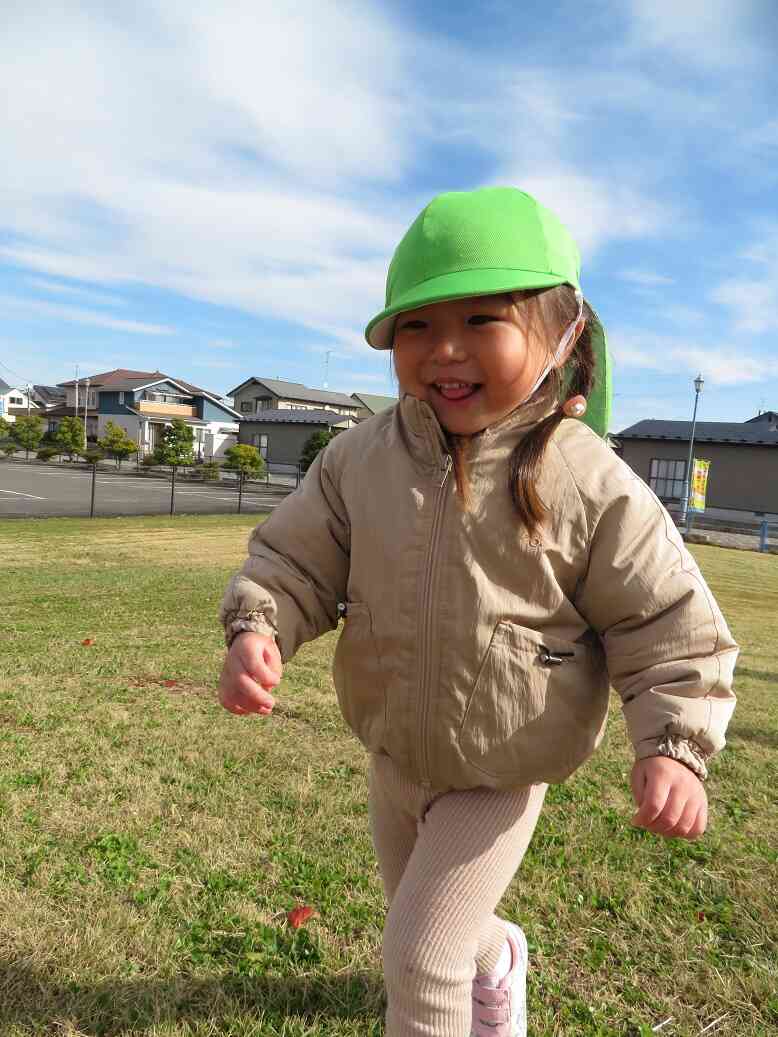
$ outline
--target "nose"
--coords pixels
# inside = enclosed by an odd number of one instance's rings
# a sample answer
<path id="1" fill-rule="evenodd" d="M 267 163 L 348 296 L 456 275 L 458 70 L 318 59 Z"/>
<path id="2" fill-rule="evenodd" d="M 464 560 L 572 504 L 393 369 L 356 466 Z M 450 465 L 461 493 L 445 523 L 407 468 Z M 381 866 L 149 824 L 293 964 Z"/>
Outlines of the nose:
<path id="1" fill-rule="evenodd" d="M 451 331 L 441 331 L 433 338 L 431 351 L 432 357 L 437 363 L 446 364 L 461 362 L 466 359 L 466 352 L 457 335 Z"/>

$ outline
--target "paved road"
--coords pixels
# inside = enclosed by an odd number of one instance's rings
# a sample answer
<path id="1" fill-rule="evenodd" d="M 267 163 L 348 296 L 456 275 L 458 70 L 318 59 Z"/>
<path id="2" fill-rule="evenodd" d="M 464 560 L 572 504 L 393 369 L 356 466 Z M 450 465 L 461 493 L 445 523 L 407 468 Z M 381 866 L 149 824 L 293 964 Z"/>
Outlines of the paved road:
<path id="1" fill-rule="evenodd" d="M 70 470 L 15 463 L 0 463 L 0 517 L 89 516 L 92 471 L 82 469 Z M 166 479 L 97 471 L 95 492 L 95 514 L 102 516 L 165 514 L 170 510 L 171 483 Z M 176 486 L 176 513 L 234 513 L 237 509 L 237 491 L 229 484 L 212 485 L 178 480 Z M 241 509 L 246 512 L 271 511 L 289 491 L 285 489 L 259 489 L 256 485 L 244 491 Z"/>

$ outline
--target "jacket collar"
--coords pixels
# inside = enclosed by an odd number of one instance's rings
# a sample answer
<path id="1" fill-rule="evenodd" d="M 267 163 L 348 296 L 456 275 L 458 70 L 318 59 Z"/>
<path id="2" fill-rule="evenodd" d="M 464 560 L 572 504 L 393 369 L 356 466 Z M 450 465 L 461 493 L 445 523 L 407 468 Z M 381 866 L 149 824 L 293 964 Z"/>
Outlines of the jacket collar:
<path id="1" fill-rule="evenodd" d="M 441 468 L 445 466 L 449 452 L 446 435 L 430 405 L 407 393 L 402 396 L 398 409 L 399 420 L 406 434 L 405 438 L 411 453 L 418 462 L 429 468 Z M 507 456 L 516 444 L 534 427 L 555 410 L 555 404 L 544 399 L 523 404 L 498 422 L 472 437 L 469 455 L 471 461 L 480 457 L 483 461 L 494 454 Z"/>

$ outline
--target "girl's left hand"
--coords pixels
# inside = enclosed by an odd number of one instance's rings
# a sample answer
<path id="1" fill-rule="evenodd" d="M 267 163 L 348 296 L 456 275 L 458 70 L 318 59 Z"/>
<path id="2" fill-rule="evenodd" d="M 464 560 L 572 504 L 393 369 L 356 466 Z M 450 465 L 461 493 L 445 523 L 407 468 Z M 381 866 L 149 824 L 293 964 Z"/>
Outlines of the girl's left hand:
<path id="1" fill-rule="evenodd" d="M 638 809 L 632 820 L 633 825 L 667 837 L 695 839 L 704 833 L 707 823 L 707 798 L 703 784 L 690 769 L 669 757 L 657 756 L 638 760 L 633 767 L 631 777 L 633 795 Z"/>

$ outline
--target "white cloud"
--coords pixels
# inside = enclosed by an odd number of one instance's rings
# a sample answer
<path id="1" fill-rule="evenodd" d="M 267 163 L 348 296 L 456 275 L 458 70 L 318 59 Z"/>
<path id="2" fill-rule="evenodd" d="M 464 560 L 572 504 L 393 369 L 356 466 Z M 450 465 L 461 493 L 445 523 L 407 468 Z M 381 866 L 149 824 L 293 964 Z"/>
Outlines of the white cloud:
<path id="1" fill-rule="evenodd" d="M 673 374 L 684 372 L 692 378 L 700 371 L 706 380 L 715 385 L 736 385 L 763 382 L 778 375 L 778 360 L 762 357 L 757 352 L 748 353 L 733 344 L 729 346 L 708 346 L 704 344 L 650 333 L 617 329 L 609 335 L 609 347 L 617 367 L 629 368 Z"/>
<path id="2" fill-rule="evenodd" d="M 52 294 L 75 298 L 98 305 L 115 306 L 126 306 L 128 302 L 117 295 L 79 287 L 49 280 L 45 278 L 33 277 L 26 277 L 24 282 L 34 289 Z"/>
<path id="3" fill-rule="evenodd" d="M 619 278 L 625 281 L 642 286 L 651 287 L 674 284 L 676 279 L 650 271 L 636 270 L 626 270 L 616 274 Z"/>
<path id="4" fill-rule="evenodd" d="M 132 320 L 125 320 L 111 317 L 105 314 L 77 307 L 6 295 L 0 295 L 0 312 L 29 314 L 35 316 L 52 317 L 70 322 L 145 335 L 168 335 L 174 333 L 174 328 Z"/>
<path id="5" fill-rule="evenodd" d="M 682 4 L 674 0 L 630 0 L 629 9 L 632 19 L 630 30 L 630 44 L 637 51 L 659 50 L 694 67 L 716 70 L 740 69 L 751 66 L 761 58 L 761 51 L 757 42 L 758 18 L 761 6 L 756 0 L 683 0 Z"/>
<path id="6" fill-rule="evenodd" d="M 736 267 L 739 276 L 722 281 L 710 293 L 711 300 L 729 309 L 732 314 L 734 331 L 743 334 L 763 334 L 778 330 L 778 225 L 762 230 L 757 240 L 742 253 L 742 260 L 751 265 L 753 272 L 750 277 L 746 266 L 740 264 Z"/>

